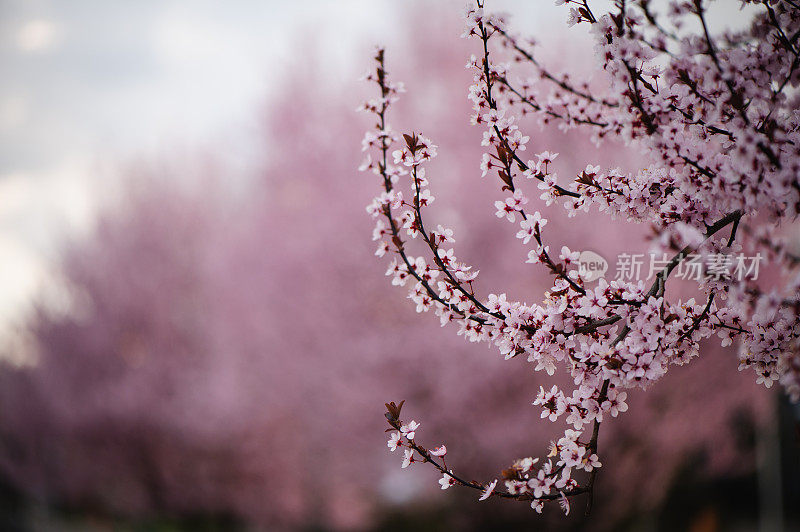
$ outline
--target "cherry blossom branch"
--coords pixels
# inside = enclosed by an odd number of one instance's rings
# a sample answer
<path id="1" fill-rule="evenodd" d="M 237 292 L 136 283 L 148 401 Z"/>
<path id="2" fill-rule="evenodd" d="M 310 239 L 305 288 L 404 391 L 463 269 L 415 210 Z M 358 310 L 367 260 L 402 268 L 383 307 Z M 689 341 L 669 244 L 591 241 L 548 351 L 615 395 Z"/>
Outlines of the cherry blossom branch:
<path id="1" fill-rule="evenodd" d="M 616 102 L 596 98 L 587 92 L 578 89 L 570 84 L 564 79 L 560 79 L 553 75 L 540 64 L 531 53 L 523 48 L 515 37 L 511 35 L 504 29 L 495 25 L 490 24 L 491 29 L 503 37 L 506 43 L 523 58 L 536 67 L 543 78 L 548 80 L 567 92 L 593 103 L 605 106 L 611 108 L 616 108 L 620 105 Z"/>
<path id="2" fill-rule="evenodd" d="M 432 201 L 423 164 L 435 155 L 436 147 L 420 134 L 403 135 L 405 146 L 388 159 L 389 146 L 398 139 L 385 124 L 385 111 L 400 89 L 386 81 L 382 51 L 376 58 L 379 66 L 372 78 L 381 86 L 381 101 L 364 106 L 379 117 L 376 129 L 365 137 L 365 148 L 378 148 L 378 163 L 367 160 L 362 167 L 382 176 L 385 191 L 367 208 L 371 215 L 387 219 L 377 223 L 373 237 L 382 241 L 376 254 L 383 255 L 393 247 L 397 256 L 387 273 L 395 284 L 404 285 L 408 277 L 418 281 L 409 294 L 420 312 L 433 309 L 443 324 L 453 321 L 468 341 L 493 343 L 507 360 L 524 353 L 537 370 L 553 374 L 561 362 L 575 386 L 571 394 L 555 386 L 540 389 L 533 403 L 550 422 L 563 418 L 569 428 L 552 445 L 546 462 L 525 457 L 503 472 L 505 489 L 496 490 L 498 480 L 485 484 L 466 480 L 447 469 L 444 446 L 428 451 L 414 438 L 418 423 L 403 424 L 399 416 L 401 405 L 387 404 L 391 450 L 404 446 L 404 468 L 414 461 L 430 462 L 442 473 L 441 489 L 457 484 L 482 491 L 481 500 L 493 496 L 528 501 L 540 512 L 545 501 L 558 499 L 566 513 L 572 496 L 588 493 L 587 513 L 590 509 L 599 460 L 597 453 L 601 422 L 626 410 L 626 388 L 647 387 L 661 378 L 672 364 L 684 364 L 699 354 L 699 341 L 716 333 L 727 346 L 735 336 L 741 341 L 740 368 L 753 367 L 759 383 L 780 382 L 793 397 L 800 398 L 800 300 L 800 276 L 791 277 L 781 289 L 762 290 L 756 281 L 758 261 L 736 279 L 725 268 L 733 249 L 766 249 L 784 265 L 798 261 L 771 238 L 769 229 L 800 214 L 800 120 L 783 89 L 800 85 L 793 75 L 800 66 L 794 43 L 800 36 L 800 18 L 781 2 L 770 5 L 747 33 L 726 36 L 724 48 L 715 47 L 700 0 L 672 4 L 673 17 L 699 17 L 703 31 L 698 35 L 680 36 L 663 28 L 644 0 L 637 4 L 644 17 L 620 0 L 613 12 L 595 16 L 586 0 L 565 0 L 570 9 L 569 24 L 591 24 L 613 97 L 599 99 L 541 68 L 532 55 L 506 29 L 504 20 L 484 13 L 482 0 L 468 12 L 465 36 L 479 38 L 483 54 L 468 65 L 477 73 L 469 94 L 474 106 L 473 123 L 485 125 L 482 173 L 495 169 L 510 197 L 495 203 L 497 216 L 519 224 L 518 238 L 536 245 L 528 254 L 528 263 L 542 262 L 555 278 L 541 305 L 510 301 L 505 293 L 476 298 L 472 282 L 477 273 L 454 259 L 452 229 L 427 230 L 422 212 Z M 592 287 L 575 268 L 579 254 L 563 246 L 556 262 L 541 233 L 546 221 L 538 212 L 526 212 L 527 197 L 514 179 L 521 175 L 536 180 L 547 205 L 559 199 L 571 217 L 586 212 L 593 206 L 630 221 L 651 223 L 655 229 L 654 244 L 664 250 L 663 262 L 650 287 L 641 282 L 601 279 Z M 535 162 L 521 159 L 529 138 L 520 131 L 515 113 L 530 107 L 543 118 L 595 128 L 595 140 L 612 133 L 659 161 L 631 175 L 587 164 L 570 189 L 560 186 L 548 167 L 558 154 L 543 151 Z M 490 38 L 495 35 L 510 54 L 533 65 L 562 98 L 565 111 L 538 103 L 525 82 L 517 88 L 504 65 L 490 62 Z M 700 251 L 717 255 L 720 262 L 697 277 L 699 290 L 707 295 L 704 304 L 665 298 L 669 276 Z M 433 263 L 406 254 L 403 230 L 413 239 L 420 234 Z M 747 212 L 768 220 L 767 231 L 755 233 L 739 222 Z M 406 202 L 392 183 L 410 174 L 413 200 Z M 581 470 L 589 474 L 582 485 L 572 475 Z M 713 236 L 730 226 L 728 239 Z M 677 44 L 675 51 L 667 50 L 666 38 Z"/>
<path id="3" fill-rule="evenodd" d="M 544 476 L 538 475 L 537 479 L 548 483 L 570 487 L 551 494 L 548 489 L 539 493 L 496 489 L 497 479 L 484 485 L 476 481 L 468 481 L 447 467 L 445 459 L 447 448 L 442 445 L 430 451 L 418 443 L 417 434 L 420 424 L 413 420 L 405 425 L 399 416 L 405 401 L 401 401 L 398 405 L 393 402 L 387 403 L 385 416 L 391 428 L 387 432 L 394 429 L 388 442 L 389 449 L 393 452 L 399 448 L 405 448 L 402 466 L 404 468 L 415 462 L 430 463 L 443 475 L 439 482 L 442 490 L 456 485 L 482 491 L 479 501 L 494 497 L 530 502 L 532 507 L 540 512 L 544 501 L 560 500 L 562 507 L 569 514 L 569 498 L 589 492 L 591 487 L 581 487 L 570 479 L 557 479 L 564 470 L 563 466 L 549 471 Z M 510 482 L 530 476 L 533 467 L 538 461 L 529 458 L 518 462 L 511 468 L 504 471 L 503 476 Z M 586 462 L 588 469 L 594 471 L 600 466 L 595 454 L 593 459 Z M 441 458 L 441 465 L 435 458 Z M 596 447 L 596 435 L 593 440 Z"/>

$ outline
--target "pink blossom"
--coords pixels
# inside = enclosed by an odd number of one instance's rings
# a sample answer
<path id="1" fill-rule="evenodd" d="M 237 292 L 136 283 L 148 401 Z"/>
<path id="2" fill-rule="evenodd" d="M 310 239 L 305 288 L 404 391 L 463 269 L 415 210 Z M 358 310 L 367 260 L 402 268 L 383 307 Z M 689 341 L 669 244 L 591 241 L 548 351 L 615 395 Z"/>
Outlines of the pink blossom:
<path id="1" fill-rule="evenodd" d="M 446 446 L 444 445 L 440 445 L 442 446 L 437 447 L 430 451 L 430 454 L 433 456 L 441 457 L 446 455 L 447 451 Z"/>
<path id="2" fill-rule="evenodd" d="M 489 498 L 493 492 L 496 486 L 498 481 L 495 479 L 487 485 L 478 500 L 481 501 L 485 500 Z"/>
<path id="3" fill-rule="evenodd" d="M 390 436 L 390 438 L 387 443 L 389 448 L 392 452 L 395 451 L 398 446 L 402 446 L 402 435 L 398 432 L 393 432 Z"/>
<path id="4" fill-rule="evenodd" d="M 440 485 L 442 490 L 447 489 L 452 486 L 456 483 L 455 479 L 450 475 L 446 473 L 444 473 L 439 481 L 438 481 Z"/>

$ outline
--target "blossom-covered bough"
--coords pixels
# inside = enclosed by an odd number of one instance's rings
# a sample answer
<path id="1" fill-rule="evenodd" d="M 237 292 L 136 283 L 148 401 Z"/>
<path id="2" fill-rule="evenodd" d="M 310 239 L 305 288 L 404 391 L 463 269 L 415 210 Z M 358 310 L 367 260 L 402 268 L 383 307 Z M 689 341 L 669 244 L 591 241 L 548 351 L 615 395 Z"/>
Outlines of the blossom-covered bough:
<path id="1" fill-rule="evenodd" d="M 375 219 L 376 256 L 393 255 L 387 274 L 395 285 L 408 286 L 418 312 L 433 310 L 444 326 L 452 322 L 469 342 L 491 342 L 508 359 L 521 355 L 551 376 L 562 366 L 574 383 L 572 390 L 541 387 L 534 403 L 550 421 L 563 420 L 568 427 L 543 459 L 523 458 L 502 472 L 503 485 L 466 480 L 446 466 L 444 445 L 431 451 L 419 443 L 417 422 L 404 423 L 400 417 L 402 404 L 387 403 L 391 450 L 403 448 L 403 468 L 414 462 L 428 462 L 442 472 L 441 489 L 459 485 L 482 491 L 481 500 L 493 496 L 528 501 L 539 513 L 547 501 L 558 500 L 567 514 L 573 496 L 592 492 L 598 467 L 598 436 L 602 421 L 626 411 L 627 388 L 645 388 L 661 378 L 672 364 L 684 364 L 698 355 L 700 341 L 717 334 L 724 345 L 739 341 L 739 369 L 751 368 L 768 388 L 777 380 L 794 400 L 800 399 L 800 257 L 791 252 L 785 230 L 800 212 L 800 3 L 790 0 L 743 1 L 754 14 L 748 30 L 710 33 L 705 0 L 672 1 L 667 14 L 656 14 L 648 1 L 618 1 L 610 13 L 594 13 L 588 0 L 556 0 L 570 8 L 568 24 L 589 26 L 607 82 L 605 92 L 547 70 L 535 59 L 535 43 L 512 34 L 503 16 L 484 14 L 482 1 L 468 10 L 465 37 L 475 40 L 478 52 L 466 65 L 475 73 L 469 96 L 474 105 L 472 123 L 484 128 L 481 172 L 497 174 L 505 199 L 494 202 L 497 216 L 517 225 L 516 236 L 529 248 L 527 262 L 544 266 L 553 276 L 552 287 L 534 304 L 510 300 L 504 292 L 479 296 L 474 284 L 479 272 L 456 258 L 452 228 L 428 226 L 425 213 L 433 201 L 424 164 L 437 155 L 437 147 L 420 133 L 398 134 L 389 127 L 386 113 L 404 87 L 388 79 L 383 48 L 376 51 L 376 68 L 365 77 L 380 88 L 380 96 L 361 107 L 378 119 L 362 142 L 368 156 L 361 168 L 381 176 L 383 190 L 366 209 Z M 561 203 L 569 215 L 607 215 L 654 226 L 653 247 L 664 258 L 652 284 L 639 280 L 586 281 L 578 269 L 579 253 L 547 240 L 545 217 L 528 205 L 533 183 L 543 204 Z M 530 139 L 519 127 L 519 118 L 528 115 L 566 130 L 578 128 L 590 131 L 598 145 L 612 136 L 648 154 L 653 164 L 633 174 L 588 164 L 570 184 L 558 178 L 551 165 L 558 154 L 545 151 L 530 158 L 525 155 Z M 666 291 L 670 275 L 691 256 L 707 258 L 697 289 L 702 299 L 681 300 Z M 780 280 L 766 287 L 735 262 L 742 254 L 757 257 L 780 271 Z"/>

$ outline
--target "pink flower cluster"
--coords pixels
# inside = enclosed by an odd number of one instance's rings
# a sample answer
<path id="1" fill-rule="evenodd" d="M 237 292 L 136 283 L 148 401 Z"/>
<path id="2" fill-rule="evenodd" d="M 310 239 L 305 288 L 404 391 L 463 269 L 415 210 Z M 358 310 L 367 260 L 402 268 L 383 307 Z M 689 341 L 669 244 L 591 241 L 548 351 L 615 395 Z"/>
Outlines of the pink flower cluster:
<path id="1" fill-rule="evenodd" d="M 800 122 L 797 87 L 800 83 L 800 8 L 790 1 L 763 2 L 748 31 L 713 36 L 709 31 L 703 1 L 672 2 L 668 18 L 653 14 L 647 1 L 596 15 L 586 1 L 566 0 L 571 7 L 569 24 L 587 24 L 595 38 L 597 55 L 609 84 L 604 95 L 545 70 L 535 59 L 533 44 L 509 33 L 504 17 L 485 14 L 482 3 L 468 9 L 465 37 L 478 41 L 481 52 L 466 64 L 475 76 L 468 95 L 473 104 L 472 123 L 483 128 L 481 173 L 498 175 L 505 197 L 494 202 L 497 217 L 517 226 L 517 237 L 528 247 L 527 262 L 541 265 L 553 275 L 552 288 L 537 302 L 514 301 L 505 293 L 477 294 L 474 284 L 479 271 L 457 259 L 452 228 L 428 229 L 426 208 L 433 202 L 424 167 L 438 152 L 431 140 L 417 133 L 397 135 L 387 125 L 386 116 L 400 89 L 387 80 L 383 49 L 374 56 L 378 67 L 367 78 L 378 85 L 382 97 L 362 107 L 377 117 L 377 127 L 363 139 L 368 156 L 362 168 L 382 177 L 383 191 L 366 209 L 376 220 L 377 255 L 394 254 L 387 273 L 394 285 L 407 286 L 418 312 L 433 310 L 443 326 L 452 322 L 466 340 L 494 345 L 507 360 L 520 355 L 551 376 L 560 366 L 572 377 L 573 389 L 542 388 L 533 402 L 551 422 L 561 419 L 569 428 L 553 444 L 546 460 L 522 459 L 503 472 L 506 490 L 461 480 L 414 439 L 415 427 L 399 422 L 399 408 L 387 406 L 389 423 L 395 428 L 389 448 L 406 445 L 403 468 L 415 461 L 432 462 L 442 473 L 442 489 L 457 484 L 482 490 L 484 494 L 530 501 L 538 512 L 546 500 L 559 500 L 566 513 L 572 496 L 591 491 L 600 463 L 597 446 L 600 423 L 627 410 L 627 388 L 646 388 L 665 375 L 672 364 L 684 364 L 699 355 L 699 342 L 717 333 L 724 345 L 740 339 L 740 368 L 752 367 L 766 387 L 778 380 L 795 400 L 800 396 L 800 277 L 795 270 L 800 262 L 775 231 L 781 222 L 794 220 L 800 212 Z M 535 180 L 543 204 L 561 203 L 571 217 L 593 211 L 656 227 L 655 248 L 671 257 L 651 283 L 600 280 L 593 286 L 579 276 L 577 251 L 548 244 L 543 231 L 547 221 L 538 211 L 528 211 L 530 187 L 518 178 Z M 556 121 L 565 129 L 588 128 L 598 143 L 613 136 L 649 154 L 651 164 L 633 174 L 588 164 L 566 185 L 552 168 L 558 154 L 545 151 L 529 159 L 523 155 L 531 138 L 518 127 L 523 115 L 532 114 L 544 123 Z M 731 254 L 761 253 L 789 274 L 785 285 L 766 288 L 751 280 L 715 274 L 699 281 L 697 291 L 706 302 L 680 299 L 667 291 L 668 277 L 691 254 Z M 702 29 L 697 34 L 686 30 L 690 18 Z M 421 249 L 421 256 L 411 256 L 412 239 Z M 510 59 L 505 64 L 491 59 L 495 53 Z M 534 74 L 517 79 L 526 68 Z"/>

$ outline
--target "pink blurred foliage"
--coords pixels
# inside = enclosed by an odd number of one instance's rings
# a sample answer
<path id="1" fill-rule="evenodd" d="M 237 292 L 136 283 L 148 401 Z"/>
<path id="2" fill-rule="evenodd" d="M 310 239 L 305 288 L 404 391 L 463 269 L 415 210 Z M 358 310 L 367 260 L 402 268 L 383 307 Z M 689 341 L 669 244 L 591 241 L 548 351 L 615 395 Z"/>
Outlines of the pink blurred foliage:
<path id="1" fill-rule="evenodd" d="M 29 322 L 37 344 L 37 365 L 25 369 L 5 367 L 0 375 L 0 469 L 16 486 L 38 499 L 68 506 L 135 515 L 222 514 L 275 529 L 315 525 L 343 529 L 369 527 L 384 506 L 438 496 L 434 477 L 400 471 L 400 458 L 382 450 L 383 402 L 407 398 L 411 411 L 427 413 L 422 429 L 428 441 L 445 438 L 453 464 L 478 476 L 506 467 L 508 463 L 487 463 L 488 457 L 541 454 L 548 442 L 532 401 L 541 381 L 523 361 L 503 361 L 495 351 L 477 347 L 415 315 L 400 289 L 389 288 L 365 238 L 372 226 L 362 207 L 375 192 L 372 180 L 355 172 L 362 156 L 355 151 L 365 126 L 353 113 L 363 88 L 322 88 L 313 69 L 300 67 L 280 95 L 266 104 L 263 161 L 243 198 L 230 193 L 223 174 L 179 186 L 164 172 L 146 168 L 133 171 L 123 197 L 101 215 L 93 237 L 67 247 L 60 267 L 73 295 L 73 311 L 65 316 L 40 309 Z M 735 352 L 711 346 L 696 364 L 675 370 L 649 394 L 634 394 L 627 417 L 613 423 L 602 438 L 606 462 L 595 497 L 615 503 L 603 506 L 608 524 L 634 510 L 656 508 L 689 456 L 705 450 L 709 459 L 698 475 L 722 475 L 753 470 L 752 448 L 737 446 L 733 424 L 747 418 L 754 424 L 768 414 L 768 395 L 734 369 Z M 459 38 L 458 13 L 434 14 L 413 21 L 403 53 L 389 56 L 389 68 L 397 78 L 418 80 L 396 116 L 411 117 L 440 145 L 440 157 L 427 169 L 434 191 L 468 261 L 481 267 L 482 282 L 520 296 L 541 293 L 548 276 L 522 264 L 524 249 L 501 229 L 486 197 L 503 198 L 495 182 L 478 180 L 480 132 L 468 125 L 470 76 L 463 66 L 471 50 Z M 551 215 L 548 230 L 564 235 L 573 249 L 592 249 L 611 259 L 620 250 L 646 252 L 645 228 L 606 222 L 585 226 L 580 234 L 566 234 L 567 220 Z M 585 138 L 542 130 L 549 146 L 560 145 L 559 171 L 566 175 L 579 171 L 588 151 L 599 161 L 620 164 L 620 153 L 598 153 Z M 643 456 L 659 456 L 645 476 L 636 468 Z M 623 161 L 635 169 L 637 160 L 631 153 Z M 476 511 L 509 511 L 489 505 Z"/>

